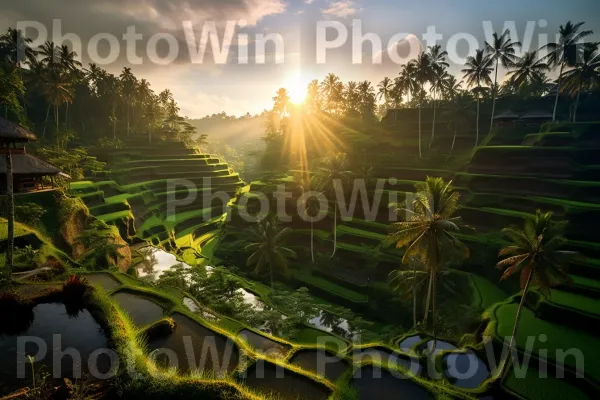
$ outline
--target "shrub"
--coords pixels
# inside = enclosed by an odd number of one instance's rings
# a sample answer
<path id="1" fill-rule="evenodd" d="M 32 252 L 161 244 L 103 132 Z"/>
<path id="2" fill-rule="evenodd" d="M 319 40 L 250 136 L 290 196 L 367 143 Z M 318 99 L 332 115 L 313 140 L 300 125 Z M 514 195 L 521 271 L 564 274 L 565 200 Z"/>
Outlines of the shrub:
<path id="1" fill-rule="evenodd" d="M 82 299 L 89 287 L 87 279 L 76 275 L 71 275 L 63 284 L 63 293 L 66 299 Z"/>
<path id="2" fill-rule="evenodd" d="M 123 147 L 123 142 L 118 138 L 111 138 L 103 137 L 98 140 L 97 146 L 102 149 L 122 149 Z"/>

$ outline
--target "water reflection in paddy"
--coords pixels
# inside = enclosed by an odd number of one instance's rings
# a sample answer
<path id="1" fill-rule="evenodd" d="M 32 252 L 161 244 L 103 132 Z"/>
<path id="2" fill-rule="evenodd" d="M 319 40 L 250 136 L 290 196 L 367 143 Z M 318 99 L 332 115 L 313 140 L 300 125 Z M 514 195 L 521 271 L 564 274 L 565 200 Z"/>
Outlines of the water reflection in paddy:
<path id="1" fill-rule="evenodd" d="M 181 264 L 185 268 L 191 268 L 191 266 L 176 259 L 176 256 L 161 249 L 151 246 L 140 248 L 139 251 L 143 257 L 143 261 L 136 265 L 136 269 L 139 277 L 152 282 L 156 281 L 164 272 L 170 270 L 174 265 Z"/>

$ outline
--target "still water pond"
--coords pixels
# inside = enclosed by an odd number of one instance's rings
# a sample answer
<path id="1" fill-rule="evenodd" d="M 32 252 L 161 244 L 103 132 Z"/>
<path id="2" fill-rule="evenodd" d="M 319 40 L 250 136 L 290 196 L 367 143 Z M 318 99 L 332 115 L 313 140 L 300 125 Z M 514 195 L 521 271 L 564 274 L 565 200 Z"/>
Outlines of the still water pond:
<path id="1" fill-rule="evenodd" d="M 36 373 L 41 372 L 50 373 L 55 379 L 66 378 L 79 378 L 87 375 L 92 367 L 103 374 L 109 372 L 111 368 L 111 359 L 106 353 L 108 349 L 108 342 L 103 330 L 87 310 L 80 311 L 75 315 L 68 315 L 63 303 L 38 304 L 33 308 L 34 318 L 28 329 L 18 335 L 0 335 L 0 397 L 19 388 L 32 385 L 31 368 L 27 355 L 36 356 L 34 365 Z M 75 360 L 68 355 L 64 355 L 59 362 L 54 363 L 52 350 L 65 352 L 67 348 L 75 349 L 79 355 Z M 18 377 L 19 372 L 23 374 L 21 378 Z"/>

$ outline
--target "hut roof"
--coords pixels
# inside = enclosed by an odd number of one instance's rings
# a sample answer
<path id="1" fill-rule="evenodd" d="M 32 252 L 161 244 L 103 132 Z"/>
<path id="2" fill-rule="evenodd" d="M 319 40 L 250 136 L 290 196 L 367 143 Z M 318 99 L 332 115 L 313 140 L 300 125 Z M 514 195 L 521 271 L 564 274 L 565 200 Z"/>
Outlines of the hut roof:
<path id="1" fill-rule="evenodd" d="M 70 176 L 64 173 L 58 168 L 51 164 L 45 161 L 28 154 L 22 153 L 17 154 L 12 154 L 13 170 L 13 175 L 30 175 L 53 176 L 61 176 L 70 179 Z M 0 174 L 6 174 L 7 170 L 6 161 L 6 157 L 0 157 Z"/>
<path id="2" fill-rule="evenodd" d="M 23 142 L 34 141 L 38 139 L 31 131 L 24 127 L 20 125 L 7 120 L 4 118 L 0 117 L 0 141 L 9 142 Z"/>
<path id="3" fill-rule="evenodd" d="M 540 110 L 536 110 L 538 111 L 533 111 L 525 114 L 520 118 L 522 119 L 552 119 L 553 117 L 552 113 L 546 111 Z"/>
<path id="4" fill-rule="evenodd" d="M 519 117 L 519 115 L 511 110 L 507 110 L 503 112 L 494 116 L 494 119 L 502 120 L 503 119 L 518 119 Z"/>

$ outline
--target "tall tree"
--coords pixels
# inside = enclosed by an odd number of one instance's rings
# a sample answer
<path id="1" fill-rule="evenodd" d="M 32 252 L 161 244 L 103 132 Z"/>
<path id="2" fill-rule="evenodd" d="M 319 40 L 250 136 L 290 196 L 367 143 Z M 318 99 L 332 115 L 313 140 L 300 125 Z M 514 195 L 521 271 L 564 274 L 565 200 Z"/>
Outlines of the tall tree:
<path id="1" fill-rule="evenodd" d="M 419 153 L 419 157 L 422 157 L 422 128 L 421 124 L 422 120 L 421 116 L 422 114 L 422 107 L 425 100 L 425 94 L 424 87 L 431 79 L 433 72 L 431 63 L 431 59 L 427 53 L 422 52 L 416 60 L 412 60 L 409 64 L 412 63 L 414 67 L 414 78 L 417 91 L 416 99 L 418 102 L 418 118 L 419 132 L 418 136 Z"/>
<path id="2" fill-rule="evenodd" d="M 472 104 L 472 97 L 467 93 L 459 93 L 450 101 L 449 106 L 444 112 L 443 114 L 448 120 L 448 126 L 453 132 L 453 138 L 450 153 L 451 155 L 454 149 L 458 130 L 469 126 L 469 118 L 472 118 L 472 114 L 470 111 L 470 107 Z"/>
<path id="3" fill-rule="evenodd" d="M 348 168 L 347 154 L 343 153 L 337 153 L 336 155 L 325 158 L 318 169 L 316 178 L 317 190 L 325 192 L 329 196 L 330 202 L 333 198 L 334 204 L 334 222 L 333 226 L 334 240 L 334 246 L 331 258 L 335 255 L 337 248 L 337 236 L 338 194 L 343 196 L 343 183 L 353 174 Z"/>
<path id="4" fill-rule="evenodd" d="M 384 101 L 385 106 L 389 108 L 390 103 L 391 104 L 393 88 L 394 88 L 394 83 L 389 77 L 385 77 L 378 85 L 378 90 L 376 99 Z"/>
<path id="5" fill-rule="evenodd" d="M 311 113 L 316 114 L 322 111 L 322 101 L 319 89 L 319 84 L 318 80 L 314 80 L 309 83 L 307 90 L 307 94 L 306 103 L 309 110 Z"/>
<path id="6" fill-rule="evenodd" d="M 339 107 L 340 103 L 343 99 L 342 95 L 343 89 L 343 84 L 335 74 L 329 73 L 320 85 L 322 95 L 325 103 L 324 106 L 324 110 L 331 114 L 335 114 L 339 111 Z"/>
<path id="7" fill-rule="evenodd" d="M 258 223 L 252 231 L 254 242 L 246 246 L 245 250 L 252 253 L 247 260 L 247 266 L 255 266 L 255 273 L 260 274 L 267 265 L 269 270 L 271 288 L 273 288 L 273 268 L 277 268 L 280 271 L 286 273 L 288 266 L 288 260 L 291 258 L 296 258 L 296 253 L 283 245 L 284 239 L 291 233 L 291 228 L 278 229 L 276 218 L 268 217 Z"/>
<path id="8" fill-rule="evenodd" d="M 565 72 L 563 78 L 565 87 L 570 93 L 576 97 L 573 115 L 573 122 L 576 122 L 579 102 L 582 91 L 589 90 L 600 83 L 600 54 L 597 43 L 585 43 L 580 62 L 578 61 L 573 68 Z"/>
<path id="9" fill-rule="evenodd" d="M 376 106 L 376 102 L 375 98 L 376 96 L 375 91 L 373 87 L 369 81 L 363 81 L 358 84 L 357 91 L 358 96 L 360 113 L 363 121 L 372 121 L 375 117 Z"/>
<path id="10" fill-rule="evenodd" d="M 526 218 L 524 229 L 512 228 L 504 228 L 503 232 L 511 243 L 502 249 L 498 255 L 503 259 L 496 265 L 505 271 L 500 279 L 504 280 L 514 275 L 519 275 L 521 290 L 521 298 L 515 319 L 512 335 L 510 339 L 508 354 L 512 354 L 512 349 L 515 343 L 519 328 L 520 319 L 530 285 L 538 286 L 540 291 L 546 295 L 550 295 L 550 289 L 558 284 L 571 281 L 570 277 L 564 270 L 565 266 L 577 256 L 576 252 L 561 250 L 568 241 L 562 236 L 566 221 L 556 222 L 552 221 L 552 212 L 544 213 L 537 209 L 536 215 Z M 509 362 L 505 361 L 501 367 L 501 377 L 505 371 Z"/>
<path id="11" fill-rule="evenodd" d="M 449 75 L 446 70 L 449 66 L 449 63 L 445 60 L 448 54 L 446 51 L 442 51 L 440 45 L 436 45 L 428 48 L 428 55 L 430 59 L 431 69 L 431 76 L 430 81 L 431 83 L 430 90 L 432 98 L 433 108 L 433 117 L 431 137 L 428 148 L 430 149 L 435 137 L 436 113 L 436 93 L 440 93 L 445 85 L 444 80 L 448 79 Z"/>
<path id="12" fill-rule="evenodd" d="M 517 91 L 527 84 L 534 82 L 539 75 L 548 71 L 549 67 L 542 59 L 538 59 L 536 51 L 527 52 L 526 54 L 513 65 L 512 70 L 507 73 L 507 77 L 509 78 L 509 84 L 513 86 Z"/>
<path id="13" fill-rule="evenodd" d="M 549 52 L 547 56 L 548 64 L 554 69 L 559 68 L 559 74 L 557 83 L 553 113 L 553 121 L 556 121 L 556 116 L 558 104 L 559 96 L 561 89 L 563 73 L 566 68 L 574 66 L 577 62 L 582 50 L 582 42 L 584 38 L 593 34 L 593 31 L 589 30 L 582 31 L 581 28 L 585 22 L 581 22 L 574 24 L 570 21 L 563 25 L 561 25 L 559 31 L 559 38 L 558 42 L 550 43 L 542 48 Z"/>
<path id="14" fill-rule="evenodd" d="M 289 112 L 290 102 L 290 97 L 288 91 L 284 88 L 280 88 L 277 92 L 276 96 L 273 97 L 274 104 L 273 109 L 275 111 L 281 116 L 285 115 Z"/>
<path id="15" fill-rule="evenodd" d="M 426 181 L 415 185 L 416 193 L 411 210 L 403 210 L 407 215 L 404 221 L 392 224 L 392 228 L 396 231 L 389 236 L 396 243 L 396 247 L 406 249 L 402 261 L 405 265 L 412 259 L 418 259 L 429 275 L 424 322 L 428 321 L 431 306 L 433 317 L 432 329 L 435 343 L 437 314 L 436 294 L 437 280 L 445 262 L 453 255 L 468 256 L 469 250 L 455 235 L 462 227 L 460 217 L 454 217 L 458 205 L 459 193 L 452 190 L 451 182 L 445 183 L 443 179 L 438 177 L 427 177 Z"/>
<path id="16" fill-rule="evenodd" d="M 125 67 L 124 68 L 120 76 L 121 89 L 122 87 L 123 100 L 126 106 L 126 135 L 129 136 L 130 134 L 130 111 L 131 105 L 134 101 L 134 94 L 138 86 L 138 83 L 136 78 L 131 71 L 131 68 Z"/>
<path id="17" fill-rule="evenodd" d="M 496 33 L 493 34 L 493 39 L 491 43 L 486 42 L 486 50 L 489 54 L 490 59 L 495 65 L 495 76 L 492 88 L 492 111 L 489 134 L 491 134 L 494 120 L 496 100 L 498 92 L 498 73 L 499 65 L 502 65 L 506 69 L 512 68 L 515 64 L 518 58 L 515 54 L 516 48 L 521 46 L 521 42 L 513 42 L 510 37 L 510 32 L 508 29 L 500 36 Z"/>
<path id="18" fill-rule="evenodd" d="M 73 81 L 71 76 L 67 73 L 57 68 L 49 69 L 43 79 L 44 89 L 44 95 L 48 103 L 54 107 L 55 127 L 57 133 L 59 129 L 59 109 L 61 105 L 71 103 L 73 99 L 73 94 L 72 85 Z"/>
<path id="19" fill-rule="evenodd" d="M 477 95 L 477 112 L 476 135 L 475 147 L 479 144 L 479 117 L 481 92 L 483 93 L 482 84 L 490 85 L 494 84 L 491 79 L 492 67 L 493 62 L 491 58 L 485 55 L 484 49 L 477 49 L 474 57 L 468 57 L 464 68 L 461 72 L 465 75 L 466 83 L 469 88 L 475 87 L 479 88 L 473 93 Z"/>
<path id="20" fill-rule="evenodd" d="M 9 65 L 15 66 L 18 71 L 18 75 L 22 83 L 19 84 L 13 81 L 11 85 L 23 86 L 23 75 L 23 65 L 29 61 L 35 59 L 37 51 L 31 47 L 32 39 L 25 37 L 21 30 L 14 29 L 9 27 L 7 33 L 0 36 L 0 63 L 3 59 Z M 27 116 L 27 106 L 25 96 L 25 92 L 17 93 L 21 100 L 22 109 L 25 116 Z"/>

